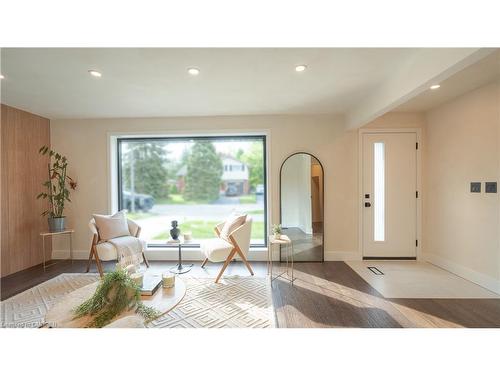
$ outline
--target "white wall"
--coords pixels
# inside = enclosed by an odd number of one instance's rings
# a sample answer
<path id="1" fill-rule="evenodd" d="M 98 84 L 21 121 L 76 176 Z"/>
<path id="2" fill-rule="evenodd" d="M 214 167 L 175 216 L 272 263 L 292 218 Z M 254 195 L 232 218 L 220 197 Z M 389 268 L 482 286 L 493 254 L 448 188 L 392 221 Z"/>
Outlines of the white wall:
<path id="1" fill-rule="evenodd" d="M 270 224 L 279 222 L 279 171 L 282 161 L 292 153 L 303 151 L 313 154 L 321 161 L 325 170 L 325 259 L 358 259 L 357 230 L 357 131 L 344 131 L 344 123 L 341 116 L 258 116 L 128 119 L 58 120 L 51 121 L 51 140 L 53 148 L 66 155 L 69 160 L 69 173 L 78 180 L 78 190 L 72 194 L 72 202 L 68 207 L 67 213 L 69 224 L 76 229 L 74 247 L 78 256 L 84 258 L 88 254 L 91 238 L 87 225 L 92 213 L 107 213 L 110 206 L 110 198 L 108 150 L 108 135 L 118 132 L 141 133 L 160 132 L 165 134 L 222 133 L 232 132 L 267 131 L 269 135 L 269 194 Z M 62 243 L 54 243 L 55 249 L 63 249 L 66 245 Z"/>
<path id="2" fill-rule="evenodd" d="M 311 195 L 311 157 L 307 154 L 297 154 L 289 158 L 283 166 L 281 173 L 281 199 L 282 225 L 285 227 L 295 227 L 301 229 L 304 233 L 312 234 L 312 218 Z"/>
<path id="3" fill-rule="evenodd" d="M 107 213 L 111 207 L 110 194 L 112 189 L 109 179 L 110 172 L 108 159 L 109 135 L 116 133 L 159 133 L 175 135 L 184 134 L 218 134 L 231 132 L 240 133 L 260 131 L 268 132 L 269 172 L 269 205 L 270 215 L 269 224 L 279 223 L 279 172 L 281 164 L 289 155 L 301 151 L 307 152 L 318 158 L 324 169 L 324 190 L 325 260 L 356 260 L 361 258 L 358 246 L 358 131 L 345 131 L 344 118 L 337 116 L 308 115 L 296 116 L 246 116 L 130 119 L 51 120 L 51 140 L 53 147 L 67 156 L 70 162 L 69 171 L 78 181 L 78 190 L 72 193 L 72 201 L 67 210 L 69 225 L 76 229 L 74 247 L 77 257 L 84 258 L 88 256 L 91 238 L 87 225 L 92 213 Z M 417 114 L 397 113 L 382 116 L 367 127 L 421 127 L 423 117 Z M 60 250 L 68 248 L 66 243 L 54 242 L 55 254 L 66 255 Z"/>
<path id="4" fill-rule="evenodd" d="M 498 194 L 484 194 L 484 185 L 482 194 L 473 194 L 469 192 L 469 184 L 473 181 L 500 181 L 500 86 L 498 83 L 485 86 L 451 101 L 427 113 L 425 134 L 424 173 L 424 225 L 423 252 L 429 261 L 500 293 L 500 249 L 499 245 L 500 207 Z"/>

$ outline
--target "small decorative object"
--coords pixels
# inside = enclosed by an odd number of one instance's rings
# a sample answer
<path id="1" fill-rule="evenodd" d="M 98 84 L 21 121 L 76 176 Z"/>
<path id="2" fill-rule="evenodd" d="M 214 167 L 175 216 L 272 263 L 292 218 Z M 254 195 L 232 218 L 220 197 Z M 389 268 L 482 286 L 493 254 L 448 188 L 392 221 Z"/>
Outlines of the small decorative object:
<path id="1" fill-rule="evenodd" d="M 130 278 L 140 287 L 144 286 L 143 285 L 143 280 L 144 276 L 143 274 L 139 272 L 135 272 L 135 273 L 130 274 Z"/>
<path id="2" fill-rule="evenodd" d="M 118 263 L 116 268 L 118 269 L 122 269 L 126 271 L 129 275 L 133 274 L 137 272 L 137 267 L 133 264 L 126 265 L 125 267 L 120 267 L 122 266 Z"/>
<path id="3" fill-rule="evenodd" d="M 170 272 L 163 273 L 162 280 L 163 288 L 171 288 L 175 286 L 175 274 L 174 274 Z"/>
<path id="4" fill-rule="evenodd" d="M 170 234 L 173 240 L 178 240 L 179 238 L 180 233 L 180 229 L 178 227 L 178 222 L 175 220 L 171 222 L 172 228 L 170 231 Z"/>
<path id="5" fill-rule="evenodd" d="M 94 327 L 99 328 L 108 324 L 115 318 L 125 311 L 134 309 L 134 312 L 142 316 L 147 320 L 153 320 L 161 314 L 156 309 L 146 306 L 140 300 L 141 293 L 140 288 L 128 274 L 125 270 L 119 269 L 105 275 L 101 281 L 92 297 L 77 307 L 74 311 L 75 319 L 87 315 L 91 316 L 93 319 L 89 321 L 88 327 Z"/>
<path id="6" fill-rule="evenodd" d="M 276 224 L 272 226 L 272 232 L 275 238 L 275 239 L 279 240 L 281 237 L 282 232 L 282 228 L 281 224 Z"/>
<path id="7" fill-rule="evenodd" d="M 192 232 L 184 232 L 184 241 L 187 242 L 192 241 Z"/>
<path id="8" fill-rule="evenodd" d="M 75 181 L 70 177 L 66 173 L 68 163 L 66 157 L 52 150 L 47 146 L 42 146 L 39 151 L 40 154 L 45 155 L 48 153 L 50 160 L 48 167 L 48 180 L 42 184 L 47 191 L 39 194 L 36 198 L 48 199 L 50 208 L 41 214 L 48 217 L 49 232 L 60 232 L 65 230 L 65 217 L 63 214 L 66 201 L 71 202 L 68 187 L 74 191 L 77 185 Z"/>

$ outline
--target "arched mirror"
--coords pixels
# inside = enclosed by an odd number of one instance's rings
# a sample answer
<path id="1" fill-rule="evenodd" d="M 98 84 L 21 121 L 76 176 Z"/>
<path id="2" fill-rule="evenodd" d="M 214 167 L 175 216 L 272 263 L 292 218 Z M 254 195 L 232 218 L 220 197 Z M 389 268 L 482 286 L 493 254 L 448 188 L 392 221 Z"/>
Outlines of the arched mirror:
<path id="1" fill-rule="evenodd" d="M 322 262 L 324 258 L 324 177 L 323 168 L 319 160 L 311 154 L 305 153 L 295 153 L 287 158 L 282 164 L 280 173 L 281 221 L 283 232 L 293 241 L 294 253 L 294 261 L 303 262 Z M 284 250 L 280 256 L 282 260 L 286 259 Z"/>

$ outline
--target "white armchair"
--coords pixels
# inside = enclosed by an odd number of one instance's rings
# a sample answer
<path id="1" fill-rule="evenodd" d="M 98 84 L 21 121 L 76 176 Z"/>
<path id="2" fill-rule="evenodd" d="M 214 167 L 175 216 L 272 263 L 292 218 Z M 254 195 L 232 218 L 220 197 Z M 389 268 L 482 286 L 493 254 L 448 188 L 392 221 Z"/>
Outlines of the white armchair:
<path id="1" fill-rule="evenodd" d="M 95 220 L 91 219 L 89 223 L 89 227 L 93 236 L 86 272 L 89 272 L 92 260 L 92 258 L 95 258 L 96 264 L 101 277 L 103 276 L 103 271 L 101 261 L 118 261 L 118 253 L 116 247 L 109 242 L 101 240 Z M 142 229 L 138 224 L 131 220 L 127 219 L 128 228 L 131 236 L 138 238 Z M 142 257 L 145 264 L 149 269 L 149 263 L 145 257 L 144 250 L 146 246 L 146 242 L 141 240 L 142 248 Z"/>
<path id="2" fill-rule="evenodd" d="M 247 259 L 250 247 L 252 221 L 252 217 L 247 217 L 245 222 L 240 226 L 231 232 L 228 237 L 229 241 L 221 238 L 221 232 L 225 222 L 217 224 L 214 230 L 217 236 L 216 238 L 208 240 L 202 242 L 201 247 L 201 252 L 205 255 L 205 259 L 201 267 L 203 268 L 208 261 L 215 262 L 224 262 L 224 263 L 215 281 L 217 283 L 233 258 L 241 259 L 244 263 L 252 276 L 254 275 L 253 271 Z"/>

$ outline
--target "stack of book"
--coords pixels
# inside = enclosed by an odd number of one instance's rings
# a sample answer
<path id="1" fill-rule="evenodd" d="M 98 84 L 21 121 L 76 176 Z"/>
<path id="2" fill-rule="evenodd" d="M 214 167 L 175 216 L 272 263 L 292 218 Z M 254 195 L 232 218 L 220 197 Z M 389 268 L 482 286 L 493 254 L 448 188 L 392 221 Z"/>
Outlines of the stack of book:
<path id="1" fill-rule="evenodd" d="M 143 283 L 141 289 L 141 295 L 146 296 L 152 296 L 159 288 L 162 282 L 162 280 L 161 275 L 150 274 L 149 276 L 146 272 L 143 279 Z"/>

